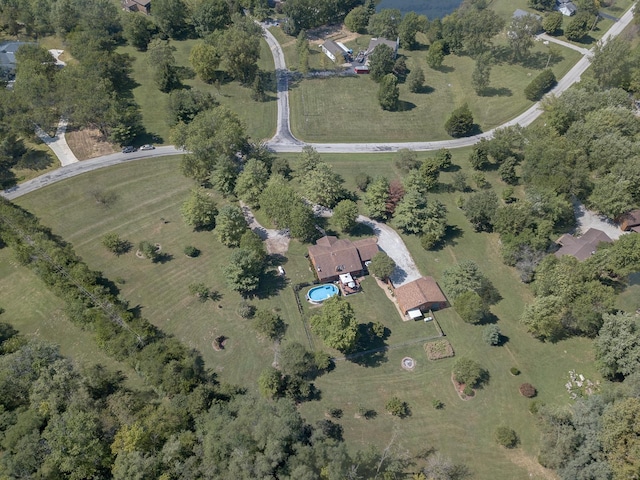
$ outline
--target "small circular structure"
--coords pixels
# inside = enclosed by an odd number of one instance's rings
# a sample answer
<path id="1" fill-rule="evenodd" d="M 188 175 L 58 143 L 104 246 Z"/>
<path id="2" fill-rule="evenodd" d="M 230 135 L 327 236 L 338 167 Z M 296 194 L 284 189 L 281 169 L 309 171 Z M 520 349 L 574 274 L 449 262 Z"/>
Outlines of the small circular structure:
<path id="1" fill-rule="evenodd" d="M 320 304 L 329 298 L 339 294 L 339 289 L 333 284 L 324 284 L 312 288 L 308 291 L 306 297 L 309 302 L 313 304 Z"/>
<path id="2" fill-rule="evenodd" d="M 403 369 L 410 371 L 414 370 L 416 363 L 414 359 L 410 357 L 404 357 L 401 362 L 401 365 Z"/>

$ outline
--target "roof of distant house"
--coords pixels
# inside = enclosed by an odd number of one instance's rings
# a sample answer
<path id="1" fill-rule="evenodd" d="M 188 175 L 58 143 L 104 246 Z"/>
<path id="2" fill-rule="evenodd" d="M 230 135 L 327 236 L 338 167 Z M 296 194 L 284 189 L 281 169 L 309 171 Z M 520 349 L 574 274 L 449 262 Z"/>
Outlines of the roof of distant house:
<path id="1" fill-rule="evenodd" d="M 15 54 L 21 46 L 29 44 L 29 42 L 8 42 L 0 45 L 0 66 L 14 68 L 16 64 Z"/>
<path id="2" fill-rule="evenodd" d="M 332 40 L 331 39 L 327 39 L 321 46 L 322 47 L 334 55 L 339 54 L 343 54 L 343 49 Z"/>
<path id="3" fill-rule="evenodd" d="M 393 41 L 381 37 L 377 38 L 371 38 L 368 46 L 367 53 L 368 54 L 372 53 L 377 46 L 384 44 L 390 47 L 392 51 L 397 52 L 398 46 L 398 41 Z"/>
<path id="4" fill-rule="evenodd" d="M 558 258 L 564 255 L 568 255 L 573 256 L 579 260 L 582 261 L 590 257 L 596 250 L 599 244 L 603 242 L 611 244 L 613 240 L 604 232 L 590 227 L 582 236 L 578 237 L 568 234 L 563 235 L 555 242 L 562 246 L 555 254 Z"/>
<path id="5" fill-rule="evenodd" d="M 521 9 L 516 9 L 513 14 L 513 18 L 517 18 L 524 17 L 528 15 L 530 15 L 537 18 L 541 20 L 542 18 L 541 16 Z"/>
<path id="6" fill-rule="evenodd" d="M 635 209 L 637 210 L 632 210 L 622 215 L 620 219 L 620 223 L 624 225 L 627 229 L 633 229 L 633 227 L 640 226 L 640 209 Z"/>
<path id="7" fill-rule="evenodd" d="M 326 236 L 317 240 L 315 245 L 309 246 L 308 251 L 315 265 L 318 277 L 321 281 L 328 278 L 334 277 L 342 273 L 358 272 L 362 270 L 363 266 L 363 262 L 369 260 L 378 250 L 376 237 L 371 237 L 353 242 L 347 239 L 339 239 L 334 236 Z"/>
<path id="8" fill-rule="evenodd" d="M 428 303 L 447 303 L 447 299 L 433 277 L 422 277 L 396 288 L 394 293 L 399 306 L 403 313 L 416 309 Z"/>

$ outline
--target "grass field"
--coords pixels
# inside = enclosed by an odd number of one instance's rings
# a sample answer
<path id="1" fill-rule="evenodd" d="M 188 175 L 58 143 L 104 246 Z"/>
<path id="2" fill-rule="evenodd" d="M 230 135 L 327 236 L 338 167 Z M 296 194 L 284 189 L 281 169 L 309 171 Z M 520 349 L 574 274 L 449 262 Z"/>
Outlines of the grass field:
<path id="1" fill-rule="evenodd" d="M 242 86 L 237 82 L 222 83 L 219 91 L 212 85 L 207 84 L 196 78 L 183 81 L 187 86 L 211 93 L 221 104 L 229 106 L 241 119 L 247 127 L 247 132 L 251 138 L 258 141 L 262 139 L 270 138 L 275 132 L 277 106 L 276 108 L 275 94 L 271 93 L 269 100 L 262 102 L 256 102 L 250 98 L 251 92 L 250 88 Z M 134 58 L 133 69 L 133 77 L 138 85 L 133 91 L 136 102 L 140 105 L 143 118 L 143 124 L 149 133 L 157 136 L 161 139 L 160 143 L 169 143 L 169 126 L 167 122 L 167 115 L 168 95 L 159 91 L 153 80 L 153 71 L 147 60 L 148 53 L 140 52 L 129 46 L 118 48 L 120 53 L 127 53 Z M 189 51 L 199 41 L 193 40 L 171 41 L 171 45 L 177 49 L 174 53 L 177 64 L 181 66 L 189 66 Z M 274 72 L 273 58 L 266 42 L 261 40 L 261 55 L 258 64 L 261 69 L 268 72 Z"/>
<path id="2" fill-rule="evenodd" d="M 466 102 L 474 115 L 474 120 L 482 130 L 488 130 L 497 126 L 525 111 L 531 104 L 524 96 L 524 88 L 546 63 L 548 59 L 548 48 L 541 44 L 536 44 L 533 57 L 537 60 L 527 67 L 504 62 L 493 67 L 491 75 L 491 82 L 488 96 L 479 96 L 469 87 L 475 62 L 469 57 L 446 56 L 443 68 L 434 71 L 426 66 L 424 51 L 410 52 L 400 51 L 406 55 L 409 69 L 419 66 L 424 70 L 426 78 L 425 87 L 422 93 L 411 93 L 405 84 L 400 85 L 400 111 L 392 112 L 381 110 L 376 97 L 378 86 L 369 76 L 341 77 L 305 79 L 291 86 L 291 122 L 293 134 L 308 142 L 406 141 L 435 140 L 449 138 L 444 129 L 444 122 L 452 110 Z M 580 57 L 579 53 L 567 48 L 560 47 L 562 58 L 552 67 L 557 77 L 563 76 Z M 354 49 L 359 47 L 352 43 Z"/>
<path id="3" fill-rule="evenodd" d="M 519 395 L 518 384 L 528 381 L 538 388 L 541 401 L 564 404 L 569 401 L 563 386 L 570 368 L 597 381 L 590 340 L 575 339 L 547 345 L 531 338 L 518 322 L 524 303 L 532 299 L 528 287 L 518 282 L 515 272 L 501 263 L 496 235 L 472 233 L 461 211 L 454 206 L 455 194 L 436 194 L 450 208 L 449 223 L 458 227 L 459 235 L 449 240 L 445 247 L 432 253 L 422 250 L 416 237 L 404 237 L 422 273 L 441 278 L 442 271 L 454 262 L 468 258 L 476 261 L 504 298 L 491 308 L 508 343 L 501 347 L 487 347 L 481 340 L 482 326 L 466 325 L 451 308 L 437 313 L 437 318 L 457 354 L 476 359 L 490 372 L 490 381 L 472 400 L 464 402 L 457 397 L 449 377 L 454 358 L 428 362 L 422 344 L 393 349 L 382 355 L 350 361 L 338 360 L 335 370 L 315 381 L 322 393 L 320 400 L 302 404 L 300 410 L 311 423 L 322 418 L 329 407 L 343 408 L 344 437 L 357 447 L 373 443 L 382 449 L 396 432 L 395 445 L 414 454 L 433 447 L 469 466 L 477 479 L 554 478 L 535 463 L 538 432 L 527 409 L 530 402 Z M 202 353 L 207 366 L 218 372 L 220 379 L 255 389 L 258 374 L 275 359 L 274 345 L 258 339 L 238 312 L 242 298 L 227 289 L 221 274 L 230 250 L 220 244 L 211 232 L 193 232 L 183 224 L 178 211 L 192 184 L 178 173 L 178 157 L 130 162 L 52 185 L 20 199 L 16 202 L 43 218 L 43 222 L 71 242 L 90 267 L 101 271 L 110 279 L 123 279 L 122 294 L 152 322 Z M 436 335 L 433 324 L 401 321 L 392 303 L 369 277 L 363 283 L 364 292 L 349 298 L 361 323 L 382 321 L 391 331 L 387 346 Z M 277 312 L 288 325 L 285 341 L 308 343 L 291 285 L 314 280 L 305 257 L 306 246 L 293 240 L 284 262 L 289 284 L 274 295 L 250 300 L 254 305 Z M 392 154 L 364 156 L 338 155 L 324 156 L 345 178 L 348 188 L 353 188 L 358 171 L 396 176 Z M 135 244 L 144 239 L 159 243 L 172 258 L 165 263 L 153 264 L 130 253 L 118 258 L 108 253 L 100 243 L 101 236 L 114 230 Z M 0 270 L 0 301 L 7 309 L 3 319 L 15 308 L 3 294 L 14 283 L 21 292 L 39 291 L 40 287 L 34 276 L 25 276 L 26 286 L 17 283 L 14 271 L 4 261 Z M 492 441 L 493 428 L 503 422 L 518 431 L 522 447 L 511 452 L 498 447 Z M 10 318 L 23 317 L 32 332 L 57 309 L 45 298 L 29 317 L 19 310 Z M 201 281 L 222 294 L 220 301 L 201 303 L 187 293 L 188 284 Z M 383 412 L 386 401 L 396 394 L 409 403 L 413 415 L 402 421 Z M 90 200 L 96 185 L 116 196 L 108 210 Z M 91 342 L 68 342 L 65 352 L 81 357 Z M 370 420 L 353 418 L 359 405 L 374 409 L 378 416 Z M 210 344 L 216 335 L 228 336 L 225 350 L 216 353 Z M 399 360 L 408 355 L 418 362 L 414 372 L 401 369 Z M 190 243 L 203 251 L 195 260 L 182 255 L 183 248 Z M 456 151 L 453 160 L 468 171 L 467 151 Z M 516 365 L 523 373 L 518 378 L 510 375 L 508 369 Z M 445 402 L 444 410 L 432 409 L 434 398 Z M 307 315 L 315 313 L 315 309 L 303 304 Z M 496 184 L 495 172 L 489 172 L 488 179 Z M 70 341 L 58 335 L 53 341 Z M 446 183 L 450 174 L 445 173 L 441 180 Z"/>

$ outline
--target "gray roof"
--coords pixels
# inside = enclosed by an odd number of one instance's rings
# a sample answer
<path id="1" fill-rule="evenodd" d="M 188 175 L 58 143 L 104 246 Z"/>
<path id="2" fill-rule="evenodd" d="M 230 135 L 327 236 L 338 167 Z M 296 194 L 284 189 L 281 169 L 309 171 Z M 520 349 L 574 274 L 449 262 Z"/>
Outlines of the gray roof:
<path id="1" fill-rule="evenodd" d="M 513 14 L 513 18 L 518 18 L 523 17 L 528 15 L 532 15 L 540 20 L 543 18 L 539 15 L 531 13 L 521 9 L 516 9 Z"/>
<path id="2" fill-rule="evenodd" d="M 398 41 L 394 41 L 390 40 L 381 37 L 379 38 L 371 38 L 369 43 L 368 48 L 366 53 L 368 54 L 372 53 L 377 46 L 381 44 L 385 44 L 391 48 L 394 53 L 397 53 Z"/>
<path id="3" fill-rule="evenodd" d="M 0 45 L 0 66 L 13 69 L 16 65 L 15 54 L 19 48 L 23 45 L 30 44 L 27 42 L 8 42 Z"/>

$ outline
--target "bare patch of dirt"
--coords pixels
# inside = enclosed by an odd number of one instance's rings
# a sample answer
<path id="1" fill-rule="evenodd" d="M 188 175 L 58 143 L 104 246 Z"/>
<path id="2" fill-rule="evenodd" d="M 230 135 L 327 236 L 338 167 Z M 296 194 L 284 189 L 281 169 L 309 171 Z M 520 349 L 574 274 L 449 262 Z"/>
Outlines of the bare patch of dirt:
<path id="1" fill-rule="evenodd" d="M 84 160 L 117 152 L 118 148 L 114 145 L 108 142 L 104 136 L 100 133 L 98 129 L 83 129 L 79 130 L 67 130 L 65 137 L 70 148 L 79 160 Z"/>
<path id="2" fill-rule="evenodd" d="M 327 38 L 335 41 L 340 41 L 344 43 L 358 38 L 361 34 L 353 33 L 348 30 L 341 24 L 338 25 L 324 26 L 307 31 L 307 36 L 310 42 L 310 43 L 317 44 L 323 43 Z"/>
<path id="3" fill-rule="evenodd" d="M 535 458 L 528 455 L 520 449 L 512 449 L 508 450 L 505 450 L 505 454 L 510 461 L 516 465 L 526 469 L 530 479 L 559 480 L 559 477 L 552 471 L 540 465 Z"/>
<path id="4" fill-rule="evenodd" d="M 274 236 L 269 236 L 265 241 L 267 252 L 270 254 L 283 254 L 287 252 L 289 247 L 290 239 L 282 235 L 278 235 Z"/>

